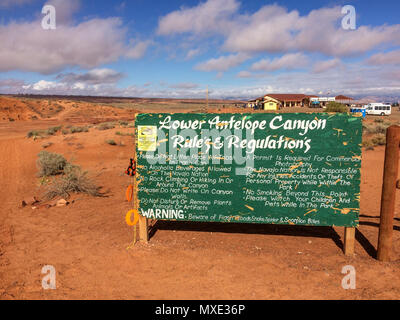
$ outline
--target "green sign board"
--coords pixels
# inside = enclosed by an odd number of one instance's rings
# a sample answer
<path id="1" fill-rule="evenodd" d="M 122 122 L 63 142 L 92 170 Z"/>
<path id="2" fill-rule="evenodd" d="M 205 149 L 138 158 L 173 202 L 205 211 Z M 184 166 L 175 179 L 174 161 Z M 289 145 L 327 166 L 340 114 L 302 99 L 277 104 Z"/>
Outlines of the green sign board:
<path id="1" fill-rule="evenodd" d="M 162 220 L 213 222 L 224 222 L 354 227 L 358 225 L 359 217 L 362 123 L 360 117 L 344 114 L 282 114 L 258 113 L 254 114 L 139 114 L 136 119 L 137 144 L 136 142 L 139 213 L 148 218 Z"/>

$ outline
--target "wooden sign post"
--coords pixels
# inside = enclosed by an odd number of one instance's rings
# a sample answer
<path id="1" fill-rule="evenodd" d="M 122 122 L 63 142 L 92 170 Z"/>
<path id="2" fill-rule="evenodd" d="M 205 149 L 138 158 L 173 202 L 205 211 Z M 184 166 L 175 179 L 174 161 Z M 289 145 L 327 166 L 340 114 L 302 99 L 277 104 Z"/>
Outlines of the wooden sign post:
<path id="1" fill-rule="evenodd" d="M 148 242 L 147 219 L 206 222 L 222 222 L 345 227 L 344 250 L 348 256 L 354 253 L 355 228 L 359 223 L 359 215 L 361 164 L 362 124 L 361 117 L 344 114 L 282 114 L 258 113 L 254 114 L 140 114 L 136 116 L 137 142 L 137 177 L 138 209 L 142 217 L 140 221 L 140 238 Z"/>
<path id="2" fill-rule="evenodd" d="M 377 256 L 378 260 L 385 262 L 390 261 L 390 256 L 392 248 L 393 230 L 394 211 L 396 195 L 398 174 L 400 139 L 400 126 L 390 126 L 387 131 L 387 135 L 384 170 L 382 191 L 381 204 L 380 227 L 379 231 L 378 250 Z"/>

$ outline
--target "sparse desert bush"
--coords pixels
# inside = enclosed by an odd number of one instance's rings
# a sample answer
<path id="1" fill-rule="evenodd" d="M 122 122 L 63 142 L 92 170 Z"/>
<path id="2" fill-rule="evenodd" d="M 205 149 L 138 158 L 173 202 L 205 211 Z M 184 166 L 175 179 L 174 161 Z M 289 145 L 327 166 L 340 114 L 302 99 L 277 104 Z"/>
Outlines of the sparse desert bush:
<path id="1" fill-rule="evenodd" d="M 45 151 L 41 151 L 38 155 L 37 165 L 39 170 L 38 175 L 40 177 L 57 175 L 63 172 L 64 169 L 67 164 L 67 162 L 65 158 L 61 155 L 56 153 L 52 153 Z"/>
<path id="2" fill-rule="evenodd" d="M 119 123 L 119 125 L 125 127 L 129 125 L 129 122 L 127 121 L 120 120 Z"/>
<path id="3" fill-rule="evenodd" d="M 76 133 L 87 132 L 89 131 L 89 128 L 86 126 L 79 127 L 77 126 L 73 126 L 70 128 L 70 132 L 72 133 Z"/>
<path id="4" fill-rule="evenodd" d="M 128 133 L 117 131 L 115 134 L 119 136 L 132 136 L 133 138 L 134 134 L 135 133 Z"/>
<path id="5" fill-rule="evenodd" d="M 349 110 L 346 105 L 336 102 L 329 102 L 326 109 L 326 112 L 343 113 L 347 113 Z"/>
<path id="6" fill-rule="evenodd" d="M 367 123 L 363 124 L 363 128 L 365 133 L 372 134 L 386 134 L 387 128 L 391 126 L 391 123 L 382 121 L 382 123 L 378 122 L 379 123 Z"/>
<path id="7" fill-rule="evenodd" d="M 112 140 L 106 140 L 106 143 L 113 146 L 116 146 L 117 144 L 114 140 L 110 139 Z"/>
<path id="8" fill-rule="evenodd" d="M 71 193 L 82 193 L 87 194 L 93 196 L 101 196 L 103 195 L 100 191 L 101 188 L 96 185 L 88 176 L 88 172 L 83 170 L 78 166 L 70 164 L 67 164 L 64 169 L 62 176 L 53 179 L 46 187 L 44 197 L 50 200 L 58 197 L 62 197 L 66 199 L 70 197 Z"/>
<path id="9" fill-rule="evenodd" d="M 60 131 L 62 128 L 62 126 L 55 126 L 57 127 L 52 127 L 48 129 L 47 128 L 46 134 L 49 135 L 53 135 Z"/>
<path id="10" fill-rule="evenodd" d="M 107 123 L 102 123 L 99 125 L 97 127 L 98 130 L 103 130 L 101 131 L 113 129 L 115 128 L 115 124 L 111 122 L 105 122 Z"/>
<path id="11" fill-rule="evenodd" d="M 372 138 L 372 142 L 375 146 L 377 145 L 379 146 L 387 144 L 386 143 L 386 136 L 383 134 L 377 134 Z"/>
<path id="12" fill-rule="evenodd" d="M 32 130 L 27 133 L 27 138 L 33 138 L 40 137 L 41 135 L 41 131 L 37 130 Z"/>
<path id="13" fill-rule="evenodd" d="M 27 138 L 32 138 L 36 139 L 37 138 L 41 138 L 54 135 L 58 132 L 62 130 L 62 126 L 58 126 L 54 127 L 51 127 L 46 130 L 32 130 L 27 133 Z"/>

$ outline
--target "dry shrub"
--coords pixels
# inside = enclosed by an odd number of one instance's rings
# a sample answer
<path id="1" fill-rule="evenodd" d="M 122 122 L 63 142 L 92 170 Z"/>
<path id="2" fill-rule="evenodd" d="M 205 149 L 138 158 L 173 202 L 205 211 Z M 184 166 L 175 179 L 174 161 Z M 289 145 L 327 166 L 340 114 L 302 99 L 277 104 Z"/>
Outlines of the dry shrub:
<path id="1" fill-rule="evenodd" d="M 62 128 L 62 126 L 55 126 L 57 127 L 52 127 L 48 129 L 47 128 L 46 134 L 49 135 L 53 135 L 60 131 Z"/>
<path id="2" fill-rule="evenodd" d="M 37 165 L 39 170 L 38 175 L 40 177 L 57 175 L 62 173 L 67 163 L 66 159 L 61 155 L 56 153 L 52 153 L 45 151 L 41 151 L 38 155 Z"/>
<path id="3" fill-rule="evenodd" d="M 45 198 L 50 200 L 57 197 L 61 197 L 66 199 L 70 197 L 71 193 L 82 193 L 87 194 L 93 196 L 104 196 L 100 191 L 101 187 L 98 187 L 88 176 L 88 172 L 82 170 L 79 166 L 68 164 L 64 167 L 64 172 L 62 176 L 53 179 L 50 184 L 46 185 L 45 195 L 44 193 Z"/>
<path id="4" fill-rule="evenodd" d="M 116 146 L 118 144 L 113 140 L 106 140 L 106 143 L 113 146 Z"/>
<path id="5" fill-rule="evenodd" d="M 365 124 L 364 127 L 366 133 L 373 134 L 385 134 L 387 130 L 387 128 L 391 125 L 389 124 L 377 123 L 379 124 Z"/>
<path id="6" fill-rule="evenodd" d="M 383 134 L 376 134 L 372 139 L 372 143 L 375 145 L 381 146 L 386 144 L 386 136 Z"/>
<path id="7" fill-rule="evenodd" d="M 102 131 L 107 130 L 113 129 L 115 128 L 115 124 L 110 122 L 106 122 L 108 123 L 101 123 L 101 124 L 97 126 L 97 129 Z"/>
<path id="8" fill-rule="evenodd" d="M 90 129 L 86 126 L 80 127 L 76 126 L 72 126 L 70 129 L 71 133 L 75 133 L 88 132 L 89 130 Z"/>
<path id="9" fill-rule="evenodd" d="M 133 137 L 134 135 L 134 133 L 133 132 L 129 132 L 129 133 L 117 131 L 115 134 L 119 136 L 129 136 Z"/>
<path id="10" fill-rule="evenodd" d="M 129 122 L 127 121 L 122 120 L 118 121 L 118 124 L 123 127 L 125 127 L 129 125 Z"/>

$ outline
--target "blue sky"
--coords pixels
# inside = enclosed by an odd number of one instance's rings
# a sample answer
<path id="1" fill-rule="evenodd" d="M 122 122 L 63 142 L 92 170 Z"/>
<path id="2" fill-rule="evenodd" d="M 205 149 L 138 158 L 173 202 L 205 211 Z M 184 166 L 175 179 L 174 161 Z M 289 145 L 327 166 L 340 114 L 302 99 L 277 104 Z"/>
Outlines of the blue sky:
<path id="1" fill-rule="evenodd" d="M 293 1 L 220 0 L 188 1 L 154 1 L 136 0 L 132 1 L 76 0 L 0 0 L 0 92 L 7 93 L 64 94 L 192 98 L 203 98 L 208 84 L 213 98 L 249 98 L 268 93 L 296 92 L 325 95 L 340 93 L 356 96 L 385 95 L 398 97 L 400 88 L 400 25 L 398 21 L 400 1 Z M 53 5 L 56 10 L 56 30 L 44 30 L 40 24 L 43 18 L 42 7 L 47 4 Z M 344 30 L 340 24 L 344 16 L 341 11 L 344 5 L 352 5 L 356 11 L 356 30 Z"/>

